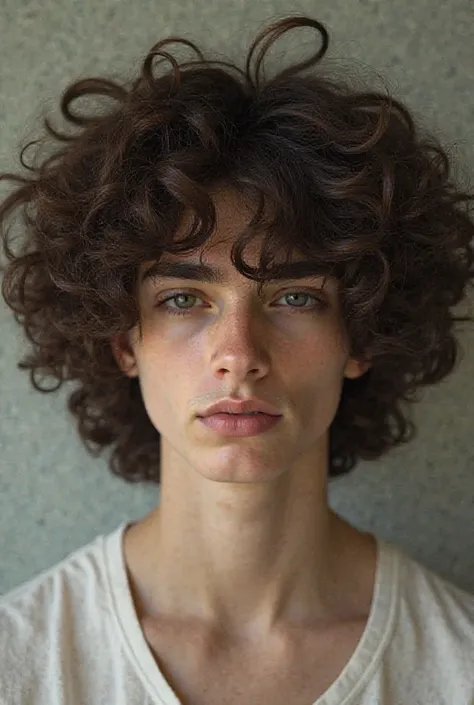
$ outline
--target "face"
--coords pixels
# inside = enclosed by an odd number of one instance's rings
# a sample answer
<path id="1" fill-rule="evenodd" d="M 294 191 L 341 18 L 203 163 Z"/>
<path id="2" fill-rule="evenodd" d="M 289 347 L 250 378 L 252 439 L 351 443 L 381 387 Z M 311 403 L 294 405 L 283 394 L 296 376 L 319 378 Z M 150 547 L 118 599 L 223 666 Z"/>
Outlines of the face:
<path id="1" fill-rule="evenodd" d="M 163 458 L 170 458 L 209 479 L 222 482 L 244 482 L 269 480 L 297 465 L 314 464 L 316 457 L 326 445 L 329 428 L 337 411 L 344 378 L 354 378 L 363 374 L 369 365 L 348 358 L 338 306 L 336 280 L 320 277 L 278 281 L 266 284 L 259 298 L 256 282 L 245 278 L 231 265 L 230 250 L 233 239 L 248 222 L 250 215 L 232 192 L 221 192 L 214 196 L 218 219 L 215 236 L 206 246 L 202 262 L 222 270 L 226 279 L 218 284 L 186 279 L 145 279 L 140 285 L 138 294 L 142 320 L 142 338 L 137 328 L 131 331 L 126 339 L 115 340 L 114 354 L 122 370 L 130 377 L 138 377 L 145 406 L 151 421 L 161 435 Z M 212 404 L 228 396 L 256 397 L 272 404 L 283 416 L 273 428 L 261 434 L 242 437 L 223 436 L 201 422 L 197 415 Z M 167 255 L 161 261 L 199 263 L 199 254 Z M 244 259 L 254 266 L 258 260 L 258 245 L 245 251 Z M 143 263 L 142 275 L 152 263 Z"/>

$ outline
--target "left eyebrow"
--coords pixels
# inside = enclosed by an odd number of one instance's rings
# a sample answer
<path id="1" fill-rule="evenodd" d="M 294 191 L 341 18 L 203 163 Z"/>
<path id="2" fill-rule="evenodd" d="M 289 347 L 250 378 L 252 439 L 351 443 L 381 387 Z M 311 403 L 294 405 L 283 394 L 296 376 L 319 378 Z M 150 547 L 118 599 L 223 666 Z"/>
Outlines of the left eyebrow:
<path id="1" fill-rule="evenodd" d="M 186 279 L 215 284 L 222 284 L 226 282 L 225 274 L 218 268 L 201 263 L 181 262 L 155 262 L 142 274 L 141 281 L 151 280 L 156 281 L 169 278 Z M 282 269 L 272 277 L 271 281 L 310 278 L 319 278 L 329 276 L 328 268 L 311 261 L 296 261 L 281 265 Z"/>

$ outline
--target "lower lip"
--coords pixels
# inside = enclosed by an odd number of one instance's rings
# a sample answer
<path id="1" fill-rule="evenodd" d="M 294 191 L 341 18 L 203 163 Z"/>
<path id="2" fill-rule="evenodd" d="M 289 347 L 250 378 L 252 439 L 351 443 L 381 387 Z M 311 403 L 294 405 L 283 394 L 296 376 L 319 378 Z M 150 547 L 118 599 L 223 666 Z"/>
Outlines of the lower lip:
<path id="1" fill-rule="evenodd" d="M 218 413 L 205 417 L 199 417 L 201 422 L 208 427 L 221 434 L 227 436 L 242 437 L 257 435 L 269 430 L 275 426 L 282 417 L 265 414 L 260 414 L 251 416 L 239 415 L 232 415 L 224 413 Z"/>

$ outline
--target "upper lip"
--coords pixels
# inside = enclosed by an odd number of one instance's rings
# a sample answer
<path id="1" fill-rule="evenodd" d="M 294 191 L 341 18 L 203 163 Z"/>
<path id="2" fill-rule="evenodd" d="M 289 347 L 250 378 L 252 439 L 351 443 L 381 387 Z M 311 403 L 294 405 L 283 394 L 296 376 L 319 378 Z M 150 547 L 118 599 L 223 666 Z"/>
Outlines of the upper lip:
<path id="1" fill-rule="evenodd" d="M 212 405 L 198 415 L 201 417 L 206 417 L 218 413 L 223 413 L 223 412 L 236 414 L 241 413 L 246 413 L 254 411 L 265 413 L 269 415 L 277 416 L 281 415 L 278 410 L 268 403 L 262 400 L 255 398 L 250 398 L 245 400 L 224 399 Z"/>

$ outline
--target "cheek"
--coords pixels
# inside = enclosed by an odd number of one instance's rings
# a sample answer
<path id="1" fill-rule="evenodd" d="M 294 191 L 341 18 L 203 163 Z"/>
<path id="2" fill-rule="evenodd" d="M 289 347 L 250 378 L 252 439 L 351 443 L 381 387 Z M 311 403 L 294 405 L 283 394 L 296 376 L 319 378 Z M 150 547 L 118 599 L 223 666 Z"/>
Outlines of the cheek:
<path id="1" fill-rule="evenodd" d="M 165 381 L 163 377 L 159 375 L 148 376 L 150 377 L 143 376 L 140 382 L 143 401 L 148 416 L 155 429 L 161 434 L 172 435 L 172 430 L 175 426 L 180 413 L 180 399 L 182 395 L 176 385 L 171 385 Z"/>
<path id="2" fill-rule="evenodd" d="M 287 357 L 291 356 L 291 368 L 293 373 L 303 378 L 311 377 L 315 383 L 324 385 L 326 383 L 330 385 L 343 374 L 346 362 L 345 355 L 340 337 L 336 331 L 328 330 L 321 334 L 315 335 L 312 341 L 308 335 L 299 345 L 293 345 L 286 352 Z"/>
<path id="3" fill-rule="evenodd" d="M 340 347 L 335 344 L 331 346 L 315 345 L 310 349 L 306 348 L 298 354 L 297 350 L 291 366 L 291 379 L 288 379 L 288 390 L 297 408 L 301 410 L 304 418 L 311 424 L 317 423 L 325 426 L 331 423 L 336 413 L 340 400 L 344 378 L 345 359 L 342 354 Z"/>
<path id="4" fill-rule="evenodd" d="M 175 349 L 172 354 L 167 354 L 162 345 L 158 348 L 157 344 L 152 344 L 143 349 L 137 359 L 140 388 L 145 408 L 152 423 L 159 432 L 166 427 L 169 420 L 175 418 L 176 413 L 179 413 L 179 400 L 181 395 L 184 378 L 182 373 L 183 363 L 181 359 L 182 353 Z"/>
<path id="5" fill-rule="evenodd" d="M 154 427 L 161 433 L 172 436 L 181 425 L 180 419 L 185 423 L 189 415 L 189 405 L 196 393 L 196 388 L 199 384 L 199 377 L 203 375 L 202 352 L 197 340 L 189 338 L 181 341 L 172 336 L 167 338 L 148 335 L 143 337 L 143 344 L 137 358 L 141 392 L 146 411 Z"/>
<path id="6" fill-rule="evenodd" d="M 266 386 L 280 396 L 297 411 L 304 425 L 329 425 L 337 410 L 344 379 L 345 361 L 338 332 L 328 327 L 322 335 L 320 331 L 313 339 L 307 335 L 300 344 L 284 342 L 278 350 L 274 347 L 272 356 L 273 360 Z M 183 335 L 157 339 L 149 334 L 137 359 L 141 390 L 148 416 L 157 430 L 168 428 L 171 419 L 178 419 L 199 387 L 199 378 L 208 373 L 205 362 L 205 339 L 201 336 L 187 336 L 185 340 L 180 340 Z"/>

